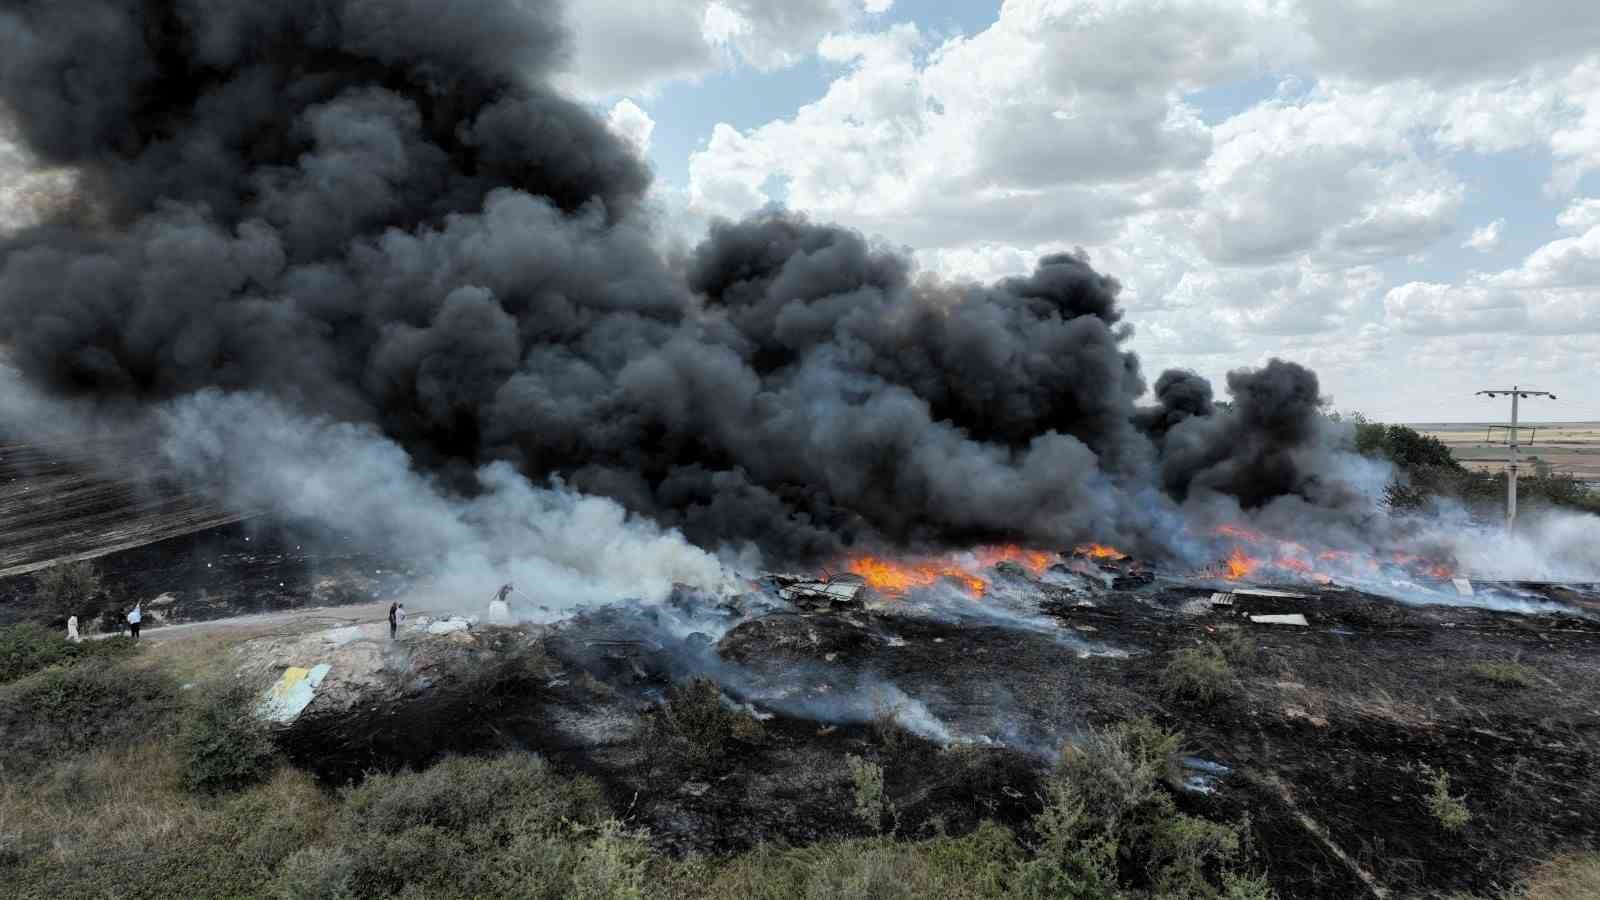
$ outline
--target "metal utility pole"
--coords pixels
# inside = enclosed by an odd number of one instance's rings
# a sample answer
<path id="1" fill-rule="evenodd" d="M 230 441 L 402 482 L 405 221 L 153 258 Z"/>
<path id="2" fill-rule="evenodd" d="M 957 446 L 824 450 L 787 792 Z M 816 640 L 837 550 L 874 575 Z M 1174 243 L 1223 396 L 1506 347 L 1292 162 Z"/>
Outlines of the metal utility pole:
<path id="1" fill-rule="evenodd" d="M 1510 389 L 1481 390 L 1476 394 L 1491 397 L 1509 395 L 1512 399 L 1511 421 L 1508 430 L 1507 446 L 1508 450 L 1507 517 L 1506 523 L 1508 532 L 1513 530 L 1517 513 L 1517 486 L 1519 463 L 1518 451 L 1519 445 L 1518 408 L 1520 399 L 1529 397 L 1540 396 L 1555 400 L 1557 396 L 1550 392 L 1523 390 L 1517 385 Z"/>

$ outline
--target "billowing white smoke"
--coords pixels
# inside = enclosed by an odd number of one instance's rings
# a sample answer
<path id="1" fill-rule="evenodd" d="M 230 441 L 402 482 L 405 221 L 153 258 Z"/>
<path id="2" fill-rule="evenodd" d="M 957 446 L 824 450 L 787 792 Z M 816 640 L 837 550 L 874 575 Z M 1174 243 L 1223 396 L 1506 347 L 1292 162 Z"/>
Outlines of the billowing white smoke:
<path id="1" fill-rule="evenodd" d="M 1487 580 L 1569 582 L 1600 582 L 1600 516 L 1551 509 L 1520 517 L 1515 532 L 1508 533 L 1500 523 L 1487 524 L 1473 523 L 1462 510 L 1451 510 L 1431 522 L 1422 535 L 1423 540 L 1448 549 L 1462 575 Z"/>
<path id="2" fill-rule="evenodd" d="M 264 510 L 283 520 L 316 524 L 347 536 L 374 553 L 404 561 L 434 580 L 429 603 L 478 612 L 498 584 L 515 582 L 523 602 L 561 610 L 581 603 L 613 601 L 621 597 L 663 600 L 676 582 L 716 592 L 728 577 L 715 558 L 653 522 L 629 514 L 615 501 L 580 494 L 557 483 L 536 487 L 506 463 L 491 463 L 475 472 L 480 492 L 470 498 L 456 497 L 413 469 L 407 451 L 368 426 L 305 417 L 261 395 L 207 391 L 173 400 L 159 409 L 163 454 L 185 479 L 199 482 L 235 508 Z"/>

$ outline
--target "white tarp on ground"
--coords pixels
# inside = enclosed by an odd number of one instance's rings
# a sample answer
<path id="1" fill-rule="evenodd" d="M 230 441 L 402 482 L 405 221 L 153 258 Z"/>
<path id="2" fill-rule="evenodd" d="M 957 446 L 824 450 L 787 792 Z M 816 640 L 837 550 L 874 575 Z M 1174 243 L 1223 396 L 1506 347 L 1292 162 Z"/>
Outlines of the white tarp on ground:
<path id="1" fill-rule="evenodd" d="M 298 667 L 287 667 L 278 681 L 267 693 L 258 710 L 258 714 L 266 720 L 286 724 L 293 721 L 314 700 L 316 690 L 332 668 L 329 664 L 320 664 L 309 669 Z"/>
<path id="2" fill-rule="evenodd" d="M 1284 614 L 1250 615 L 1250 619 L 1253 623 L 1304 626 L 1310 626 L 1304 615 L 1298 614 Z"/>
<path id="3" fill-rule="evenodd" d="M 442 635 L 469 630 L 471 623 L 468 619 L 459 617 L 453 617 L 432 622 L 426 628 L 427 634 Z"/>

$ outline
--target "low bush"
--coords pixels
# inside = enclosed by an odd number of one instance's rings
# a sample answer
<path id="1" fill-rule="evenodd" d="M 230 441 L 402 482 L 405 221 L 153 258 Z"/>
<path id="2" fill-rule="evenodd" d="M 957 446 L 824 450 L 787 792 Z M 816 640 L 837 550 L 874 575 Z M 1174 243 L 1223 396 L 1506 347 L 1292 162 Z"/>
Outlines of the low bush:
<path id="1" fill-rule="evenodd" d="M 895 811 L 894 805 L 885 794 L 883 767 L 855 755 L 846 755 L 846 762 L 854 787 L 855 811 L 857 817 L 874 832 L 882 833 L 885 819 L 894 817 Z"/>
<path id="2" fill-rule="evenodd" d="M 102 587 L 99 571 L 93 563 L 85 560 L 76 560 L 57 564 L 41 571 L 34 576 L 38 593 L 52 615 L 65 616 L 87 612 L 92 600 L 101 593 Z"/>
<path id="3" fill-rule="evenodd" d="M 161 672 L 101 658 L 90 664 L 50 667 L 0 687 L 0 772 L 112 743 L 120 738 L 160 733 L 178 706 L 177 688 L 170 677 Z"/>
<path id="4" fill-rule="evenodd" d="M 136 643 L 129 638 L 119 637 L 75 643 L 66 640 L 62 632 L 32 623 L 0 627 L 0 684 L 12 681 L 53 666 L 73 664 L 84 660 L 126 656 L 138 650 Z"/>
<path id="5" fill-rule="evenodd" d="M 735 743 L 756 743 L 765 736 L 761 725 L 753 716 L 731 708 L 724 702 L 720 688 L 711 679 L 695 678 L 672 687 L 660 708 L 650 736 L 653 742 L 691 767 L 703 767 L 722 758 Z"/>
<path id="6" fill-rule="evenodd" d="M 310 847 L 299 850 L 285 859 L 272 886 L 272 895 L 281 900 L 355 900 L 353 866 L 350 857 L 341 851 L 317 847 Z"/>
<path id="7" fill-rule="evenodd" d="M 1046 787 L 1046 806 L 1033 823 L 1040 840 L 1037 857 L 1024 865 L 1026 888 L 1038 896 L 1078 898 L 1110 898 L 1127 888 L 1148 889 L 1163 897 L 1211 898 L 1267 896 L 1265 882 L 1234 870 L 1242 854 L 1242 829 L 1179 813 L 1169 788 L 1177 776 L 1174 760 L 1182 739 L 1145 720 L 1123 723 L 1067 746 Z"/>
<path id="8" fill-rule="evenodd" d="M 1235 627 L 1226 631 L 1220 636 L 1217 644 L 1227 661 L 1235 665 L 1249 667 L 1255 664 L 1260 652 L 1258 645 L 1254 637 L 1246 629 Z"/>
<path id="9" fill-rule="evenodd" d="M 1436 821 L 1447 831 L 1459 831 L 1471 820 L 1471 814 L 1464 802 L 1466 796 L 1456 797 L 1450 793 L 1450 778 L 1447 772 L 1425 768 L 1424 772 L 1428 777 L 1432 790 L 1424 797 L 1430 812 Z"/>
<path id="10" fill-rule="evenodd" d="M 451 758 L 417 774 L 375 775 L 346 793 L 334 828 L 337 845 L 350 859 L 350 885 L 358 896 L 388 896 L 409 890 L 428 897 L 636 897 L 645 858 L 643 843 L 609 820 L 597 786 L 587 779 L 557 776 L 538 756 L 516 753 L 490 759 Z"/>
<path id="11" fill-rule="evenodd" d="M 1232 693 L 1234 673 L 1222 649 L 1212 644 L 1177 651 L 1163 672 L 1162 679 L 1163 694 L 1170 700 L 1198 705 L 1208 705 Z"/>
<path id="12" fill-rule="evenodd" d="M 792 849 L 763 848 L 725 861 L 694 861 L 670 864 L 660 871 L 654 896 L 667 900 L 815 900 L 826 898 L 842 900 L 1004 900 L 1024 898 L 1018 867 L 1023 855 L 1011 832 L 990 822 L 969 835 L 916 842 L 897 842 L 882 838 L 828 844 Z"/>
<path id="13" fill-rule="evenodd" d="M 261 782 L 270 776 L 276 761 L 275 749 L 265 725 L 253 712 L 254 694 L 243 687 L 231 687 L 204 694 L 183 733 L 184 785 L 192 791 L 213 793 L 232 790 Z"/>

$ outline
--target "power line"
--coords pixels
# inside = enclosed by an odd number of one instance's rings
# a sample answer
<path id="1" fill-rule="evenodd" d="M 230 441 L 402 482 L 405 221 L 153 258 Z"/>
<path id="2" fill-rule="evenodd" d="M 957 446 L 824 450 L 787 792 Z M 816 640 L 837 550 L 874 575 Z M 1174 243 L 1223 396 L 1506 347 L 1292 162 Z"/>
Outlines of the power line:
<path id="1" fill-rule="evenodd" d="M 1508 468 L 1506 525 L 1508 532 L 1514 530 L 1517 513 L 1517 492 L 1519 461 L 1518 453 L 1519 443 L 1519 423 L 1518 419 L 1520 399 L 1538 396 L 1556 400 L 1556 394 L 1543 391 L 1522 390 L 1518 385 L 1510 389 L 1479 390 L 1476 395 L 1493 397 L 1510 395 L 1512 402 L 1510 424 L 1507 428 Z"/>

